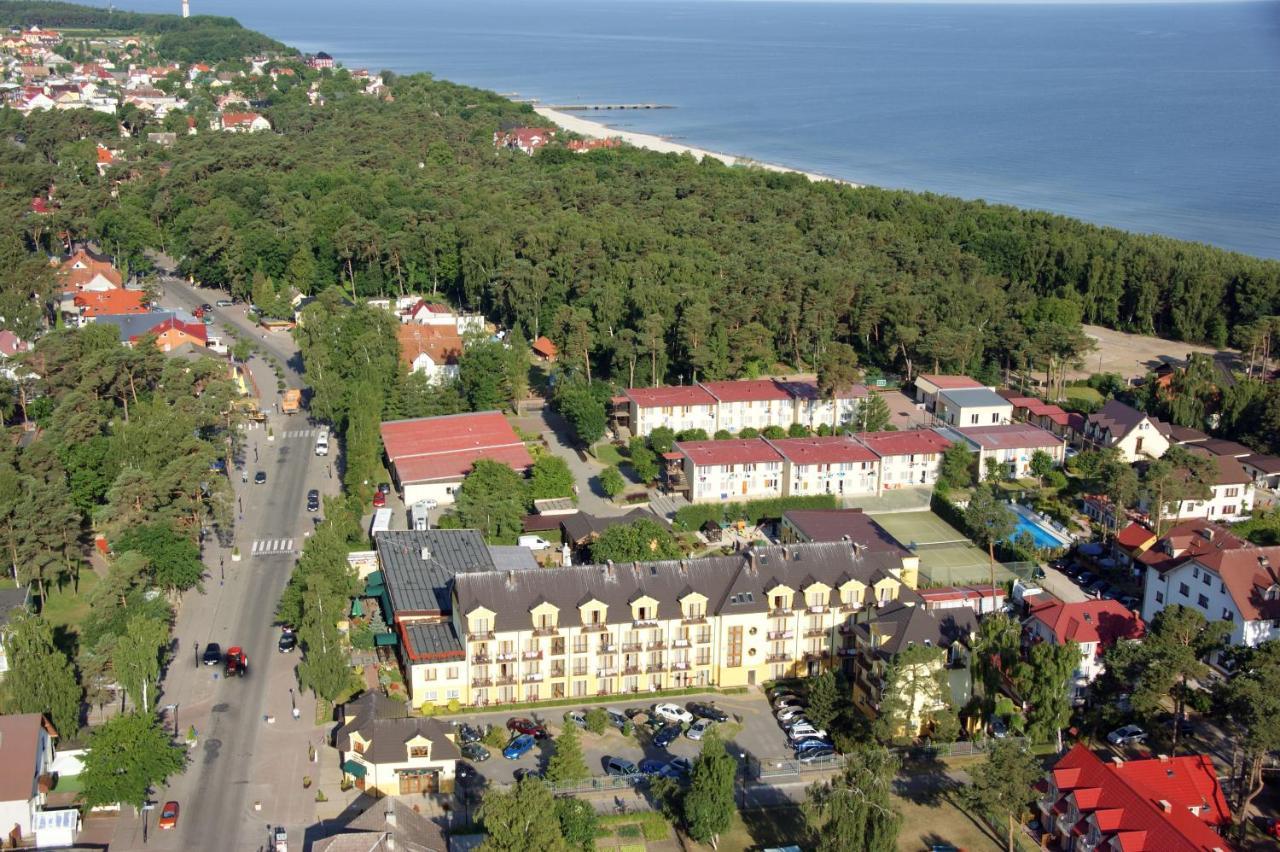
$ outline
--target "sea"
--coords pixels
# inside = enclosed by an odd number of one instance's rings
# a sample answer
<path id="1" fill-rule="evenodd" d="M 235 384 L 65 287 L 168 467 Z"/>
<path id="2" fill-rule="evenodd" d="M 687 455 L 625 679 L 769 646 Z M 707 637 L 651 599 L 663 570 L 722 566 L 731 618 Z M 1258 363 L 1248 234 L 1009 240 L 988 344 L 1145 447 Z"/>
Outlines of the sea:
<path id="1" fill-rule="evenodd" d="M 418 72 L 550 104 L 618 102 L 667 104 L 671 109 L 584 114 L 621 129 L 657 134 L 695 146 L 879 186 L 933 192 L 1062 213 L 1100 224 L 1199 241 L 1254 255 L 1280 259 L 1280 2 L 1001 4 L 622 0 L 191 0 L 193 12 L 228 15 L 305 51 L 325 50 L 349 67 Z M 178 11 L 179 0 L 127 0 L 119 5 L 146 11 Z"/>

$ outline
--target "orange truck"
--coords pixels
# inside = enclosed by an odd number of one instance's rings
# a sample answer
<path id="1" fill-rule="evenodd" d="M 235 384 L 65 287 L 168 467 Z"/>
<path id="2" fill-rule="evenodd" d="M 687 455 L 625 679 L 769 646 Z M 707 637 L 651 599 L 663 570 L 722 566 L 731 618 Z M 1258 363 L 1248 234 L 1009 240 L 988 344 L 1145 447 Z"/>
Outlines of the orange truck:
<path id="1" fill-rule="evenodd" d="M 284 392 L 281 404 L 281 412 L 290 415 L 298 411 L 300 407 L 301 397 L 301 391 L 298 389 L 287 389 Z"/>

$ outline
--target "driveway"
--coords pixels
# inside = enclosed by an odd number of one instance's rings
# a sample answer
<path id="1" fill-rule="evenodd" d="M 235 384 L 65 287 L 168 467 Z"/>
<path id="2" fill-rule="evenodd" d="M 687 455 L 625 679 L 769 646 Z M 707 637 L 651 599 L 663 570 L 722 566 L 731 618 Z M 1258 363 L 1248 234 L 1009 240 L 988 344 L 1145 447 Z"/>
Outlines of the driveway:
<path id="1" fill-rule="evenodd" d="M 578 506 L 581 511 L 596 516 L 616 516 L 624 514 L 634 508 L 616 505 L 601 489 L 598 477 L 604 466 L 588 456 L 584 459 L 576 447 L 570 425 L 549 405 L 544 405 L 541 411 L 517 418 L 517 422 L 523 430 L 541 433 L 546 442 L 550 452 L 566 461 L 578 487 Z"/>
<path id="2" fill-rule="evenodd" d="M 450 723 L 505 727 L 507 719 L 523 716 L 545 725 L 554 738 L 562 729 L 564 712 L 599 706 L 622 711 L 632 708 L 650 709 L 654 703 L 669 701 L 683 706 L 692 701 L 712 703 L 730 715 L 731 721 L 724 726 L 731 734 L 727 746 L 730 753 L 764 762 L 791 756 L 785 736 L 773 717 L 767 700 L 762 692 L 754 690 L 742 695 L 707 694 L 654 699 L 642 694 L 623 696 L 608 704 L 570 705 L 523 711 L 464 714 L 444 720 Z M 585 760 L 593 776 L 604 776 L 603 761 L 607 756 L 618 756 L 637 763 L 646 758 L 668 761 L 676 757 L 695 758 L 702 745 L 682 735 L 665 749 L 654 746 L 646 726 L 640 725 L 636 736 L 625 738 L 617 728 L 610 727 L 600 736 L 583 730 L 581 738 Z M 472 765 L 488 785 L 513 784 L 515 769 L 543 771 L 554 748 L 554 741 L 540 740 L 529 753 L 516 761 L 503 758 L 500 748 L 488 747 L 492 755 L 489 760 Z"/>

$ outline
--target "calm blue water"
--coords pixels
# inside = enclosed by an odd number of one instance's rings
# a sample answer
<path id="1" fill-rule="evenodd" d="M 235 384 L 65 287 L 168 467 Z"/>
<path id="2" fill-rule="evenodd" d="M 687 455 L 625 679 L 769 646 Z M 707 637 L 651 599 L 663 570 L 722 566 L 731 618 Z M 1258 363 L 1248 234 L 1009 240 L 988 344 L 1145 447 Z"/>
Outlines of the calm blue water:
<path id="1" fill-rule="evenodd" d="M 1016 521 L 1013 539 L 1024 532 L 1031 536 L 1037 548 L 1051 548 L 1055 549 L 1063 546 L 1062 540 L 1051 534 L 1041 526 L 1035 523 L 1020 513 L 1015 513 Z"/>
<path id="2" fill-rule="evenodd" d="M 1280 2 L 1163 5 L 961 5 L 639 0 L 344 0 L 192 0 L 194 11 L 229 15 L 305 50 L 325 49 L 350 66 L 420 72 L 548 102 L 633 101 L 673 103 L 677 110 L 613 114 L 615 126 L 667 135 L 696 145 L 887 187 L 926 190 L 1050 210 L 1124 228 L 1204 241 L 1258 255 L 1280 257 Z M 126 0 L 121 5 L 176 11 L 179 0 Z"/>

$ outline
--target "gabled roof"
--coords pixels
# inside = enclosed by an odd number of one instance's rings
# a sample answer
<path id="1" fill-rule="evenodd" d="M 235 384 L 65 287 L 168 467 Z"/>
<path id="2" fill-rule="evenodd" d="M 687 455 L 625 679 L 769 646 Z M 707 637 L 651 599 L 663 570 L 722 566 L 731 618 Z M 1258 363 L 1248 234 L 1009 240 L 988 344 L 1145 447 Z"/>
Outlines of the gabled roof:
<path id="1" fill-rule="evenodd" d="M 1262 454 L 1251 454 L 1240 459 L 1243 464 L 1257 469 L 1267 474 L 1271 474 L 1280 473 L 1280 457 Z"/>
<path id="2" fill-rule="evenodd" d="M 675 451 L 682 453 L 697 466 L 727 466 L 743 464 L 782 462 L 783 457 L 768 441 L 762 438 L 677 442 L 674 446 Z"/>
<path id="3" fill-rule="evenodd" d="M 231 126 L 247 126 L 258 120 L 263 118 L 260 114 L 253 112 L 223 112 L 221 116 L 221 122 L 224 127 Z"/>
<path id="4" fill-rule="evenodd" d="M 426 530 L 422 531 L 382 531 L 373 536 L 394 619 L 404 615 L 443 615 L 451 612 L 450 585 L 458 574 L 495 570 L 495 562 L 480 533 L 475 530 Z"/>
<path id="5" fill-rule="evenodd" d="M 338 729 L 336 736 L 336 746 L 343 751 L 351 751 L 351 733 L 357 733 L 370 744 L 360 756 L 370 764 L 408 762 L 407 741 L 420 736 L 430 741 L 430 757 L 433 762 L 458 759 L 461 755 L 446 726 L 439 719 L 407 716 L 405 705 L 372 690 L 343 706 L 343 717 L 353 717 Z"/>
<path id="6" fill-rule="evenodd" d="M 1114 399 L 1104 404 L 1102 408 L 1088 417 L 1088 421 L 1100 429 L 1107 429 L 1116 440 L 1121 439 L 1145 420 L 1149 420 L 1162 435 L 1168 436 L 1170 432 L 1169 424 Z"/>
<path id="7" fill-rule="evenodd" d="M 1215 464 L 1217 471 L 1213 485 L 1229 485 L 1236 484 L 1240 485 L 1252 483 L 1253 479 L 1244 469 L 1239 459 L 1233 455 L 1215 455 L 1202 445 L 1192 445 L 1187 449 L 1192 454 L 1211 459 Z"/>
<path id="8" fill-rule="evenodd" d="M 870 647 L 881 656 L 891 657 L 913 646 L 947 647 L 956 642 L 967 643 L 978 628 L 978 616 L 971 608 L 963 607 L 931 610 L 910 600 L 898 600 L 876 610 L 873 620 L 856 624 L 855 629 L 866 641 L 873 632 L 883 640 Z"/>
<path id="9" fill-rule="evenodd" d="M 1280 546 L 1220 551 L 1196 558 L 1196 562 L 1216 572 L 1244 620 L 1252 621 L 1280 619 Z"/>
<path id="10" fill-rule="evenodd" d="M 544 357 L 551 358 L 556 357 L 558 350 L 555 344 L 550 339 L 545 336 L 540 336 L 535 339 L 531 345 L 531 349 L 536 353 Z"/>
<path id="11" fill-rule="evenodd" d="M 663 386 L 648 388 L 628 388 L 622 393 L 640 408 L 652 408 L 682 406 L 711 406 L 717 403 L 717 399 L 701 386 L 693 385 L 689 386 Z"/>
<path id="12" fill-rule="evenodd" d="M 1228 440 L 1210 438 L 1199 442 L 1197 446 L 1217 456 L 1229 456 L 1240 458 L 1252 454 L 1253 450 L 1243 444 Z"/>
<path id="13" fill-rule="evenodd" d="M 1102 599 L 1071 603 L 1055 601 L 1033 607 L 1028 617 L 1043 624 L 1056 639 L 1056 644 L 1062 645 L 1072 641 L 1080 643 L 1100 643 L 1102 648 L 1110 647 L 1118 639 L 1139 639 L 1145 634 L 1145 626 L 1140 618 L 1117 601 Z"/>
<path id="14" fill-rule="evenodd" d="M 523 443 L 499 411 L 482 412 L 383 422 L 381 426 L 382 439 L 388 458 L 395 467 L 397 480 L 402 484 L 435 481 L 449 481 L 462 478 L 478 459 L 488 459 L 504 463 L 521 472 L 533 464 Z"/>
<path id="15" fill-rule="evenodd" d="M 795 465 L 804 466 L 810 465 L 870 462 L 878 462 L 879 458 L 870 448 L 851 436 L 817 437 L 777 439 L 768 439 L 768 443 Z"/>
<path id="16" fill-rule="evenodd" d="M 81 314 L 85 317 L 102 317 L 108 315 L 139 314 L 149 313 L 145 302 L 145 292 L 120 289 L 113 289 L 103 291 L 86 291 L 75 294 L 73 302 L 75 306 L 81 309 Z"/>
<path id="17" fill-rule="evenodd" d="M 1227 550 L 1256 548 L 1253 544 L 1231 532 L 1227 527 L 1200 519 L 1193 519 L 1181 523 L 1168 530 L 1159 541 L 1137 557 L 1139 562 L 1154 569 L 1162 575 L 1192 559 Z"/>
<path id="18" fill-rule="evenodd" d="M 1118 532 L 1115 538 L 1116 544 L 1130 552 L 1146 550 L 1155 543 L 1156 539 L 1154 532 L 1139 522 L 1131 522 L 1128 526 Z"/>
<path id="19" fill-rule="evenodd" d="M 925 374 L 919 374 L 916 378 L 932 384 L 940 390 L 975 388 L 984 388 L 982 383 L 970 377 L 961 375 Z"/>
<path id="20" fill-rule="evenodd" d="M 30 801 L 36 793 L 36 771 L 40 732 L 46 725 L 40 713 L 0 715 L 0 763 L 6 770 L 0 773 L 0 802 Z"/>
<path id="21" fill-rule="evenodd" d="M 1204 755 L 1104 763 L 1082 744 L 1075 745 L 1049 772 L 1060 796 L 1074 798 L 1075 804 L 1086 818 L 1091 814 L 1098 824 L 1105 846 L 1108 837 L 1116 837 L 1124 852 L 1208 852 L 1231 847 L 1213 828 L 1230 822 L 1230 812 L 1211 760 Z M 1162 806 L 1166 801 L 1170 807 L 1167 813 Z"/>
<path id="22" fill-rule="evenodd" d="M 866 432 L 856 433 L 856 437 L 881 457 L 921 454 L 936 454 L 944 452 L 952 442 L 936 431 L 928 429 L 905 431 Z"/>
<path id="23" fill-rule="evenodd" d="M 414 323 L 406 323 L 399 326 L 397 330 L 401 361 L 408 366 L 412 366 L 415 361 L 424 354 L 437 366 L 454 365 L 458 363 L 463 350 L 463 341 L 452 326 L 433 326 Z"/>
<path id="24" fill-rule="evenodd" d="M 785 401 L 791 398 L 787 391 L 771 380 L 763 379 L 759 380 L 724 381 L 699 383 L 702 387 L 718 400 L 722 402 Z"/>
<path id="25" fill-rule="evenodd" d="M 204 324 L 184 313 L 172 311 L 143 311 L 135 313 L 109 314 L 96 317 L 95 322 L 101 324 L 115 326 L 122 342 L 131 342 L 150 332 L 157 331 L 162 326 L 185 328 L 198 326 L 204 332 Z"/>
<path id="26" fill-rule="evenodd" d="M 791 380 L 775 380 L 775 383 L 794 399 L 809 401 L 824 400 L 828 398 L 828 394 L 821 393 L 815 380 L 793 379 Z M 863 399 L 868 397 L 871 391 L 865 384 L 855 383 L 845 388 L 835 390 L 836 399 Z"/>

